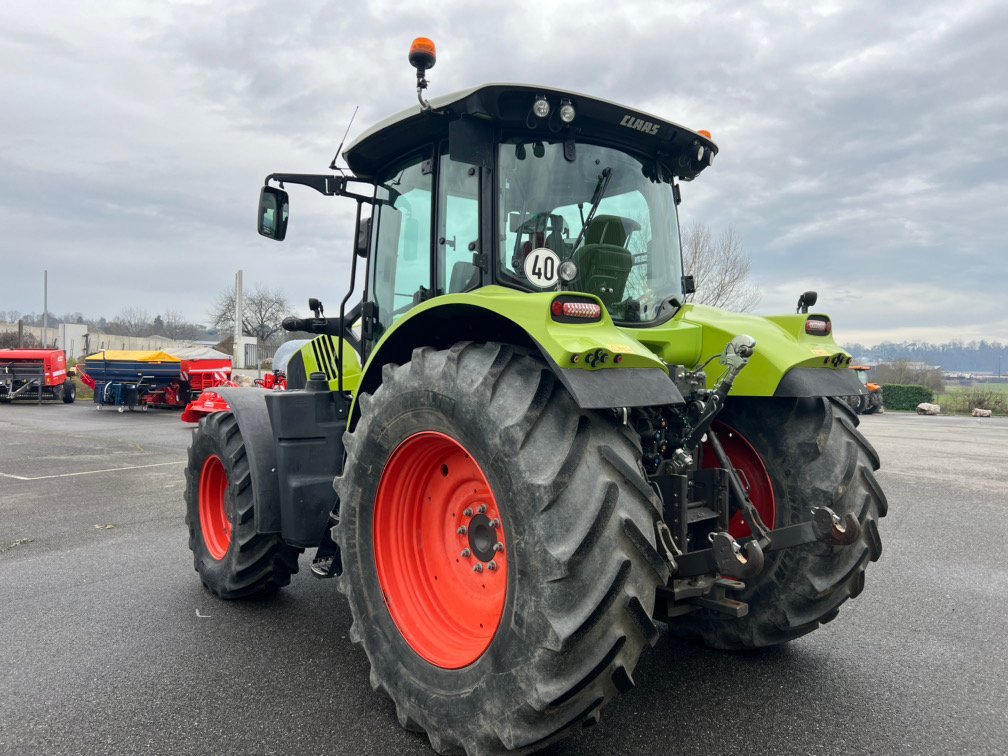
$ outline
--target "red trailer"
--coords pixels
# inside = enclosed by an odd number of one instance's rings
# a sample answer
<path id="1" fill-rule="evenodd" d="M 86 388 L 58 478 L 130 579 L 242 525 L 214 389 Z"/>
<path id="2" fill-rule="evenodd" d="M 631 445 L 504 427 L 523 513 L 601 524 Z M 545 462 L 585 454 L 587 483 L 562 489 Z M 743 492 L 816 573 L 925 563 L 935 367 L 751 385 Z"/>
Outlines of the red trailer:
<path id="1" fill-rule="evenodd" d="M 90 355 L 78 365 L 82 379 L 95 390 L 94 400 L 99 409 L 106 404 L 116 406 L 120 412 L 127 409 L 155 407 L 182 408 L 209 387 L 228 385 L 232 369 L 231 358 L 227 355 L 207 347 L 184 347 L 156 351 L 106 350 Z"/>
<path id="2" fill-rule="evenodd" d="M 14 399 L 61 400 L 65 403 L 72 403 L 76 397 L 76 386 L 69 378 L 64 350 L 52 349 L 0 349 L 0 402 L 8 402 Z"/>

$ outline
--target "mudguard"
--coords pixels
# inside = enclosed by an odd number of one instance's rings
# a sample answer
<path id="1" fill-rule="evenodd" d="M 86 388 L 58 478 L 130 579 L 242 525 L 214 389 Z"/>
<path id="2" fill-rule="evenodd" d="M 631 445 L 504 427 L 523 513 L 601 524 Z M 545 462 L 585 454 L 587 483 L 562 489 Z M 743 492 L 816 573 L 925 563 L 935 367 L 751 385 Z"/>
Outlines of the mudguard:
<path id="1" fill-rule="evenodd" d="M 583 409 L 677 404 L 684 401 L 659 357 L 615 325 L 604 307 L 599 321 L 581 323 L 555 321 L 549 312 L 552 301 L 559 295 L 555 292 L 517 294 L 514 290 L 498 286 L 487 286 L 472 292 L 439 296 L 410 309 L 387 330 L 369 356 L 359 383 L 359 392 L 372 392 L 380 385 L 382 365 L 390 363 L 401 364 L 409 360 L 415 348 L 425 346 L 443 349 L 462 341 L 500 341 L 529 349 L 540 354 Z M 601 304 L 597 298 L 578 294 Z"/>
<path id="2" fill-rule="evenodd" d="M 251 388 L 221 388 L 215 390 L 228 404 L 238 423 L 246 449 L 253 493 L 255 530 L 260 533 L 281 533 L 287 543 L 300 547 L 318 546 L 328 527 L 328 517 L 335 504 L 333 481 L 342 468 L 343 458 L 342 438 L 349 409 L 345 398 L 326 389 L 268 392 Z"/>
<path id="3" fill-rule="evenodd" d="M 281 532 L 280 491 L 273 432 L 265 399 L 271 393 L 255 388 L 224 388 L 214 389 L 228 404 L 238 423 L 247 454 L 255 504 L 254 514 L 256 531 L 262 533 L 277 533 Z"/>
<path id="4" fill-rule="evenodd" d="M 726 311 L 698 304 L 686 304 L 672 318 L 658 326 L 624 329 L 668 363 L 694 368 L 714 357 L 707 371 L 708 384 L 711 388 L 719 377 L 716 356 L 735 335 L 747 334 L 756 340 L 755 352 L 749 364 L 736 379 L 731 396 L 796 397 L 862 395 L 866 392 L 853 372 L 847 369 L 852 357 L 837 345 L 831 334 L 808 334 L 804 323 L 810 318 L 829 322 L 828 316 L 821 314 L 791 314 L 764 317 Z"/>

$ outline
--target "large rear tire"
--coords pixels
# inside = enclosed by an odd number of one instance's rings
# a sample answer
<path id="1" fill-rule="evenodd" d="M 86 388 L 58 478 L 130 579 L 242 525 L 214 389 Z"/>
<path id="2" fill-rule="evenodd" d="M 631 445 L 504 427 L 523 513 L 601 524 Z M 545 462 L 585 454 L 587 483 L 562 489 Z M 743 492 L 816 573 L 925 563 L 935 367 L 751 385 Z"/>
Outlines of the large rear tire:
<path id="1" fill-rule="evenodd" d="M 360 396 L 361 420 L 345 438 L 348 461 L 335 486 L 340 500 L 339 523 L 334 529 L 345 569 L 339 583 L 352 611 L 351 639 L 363 646 L 371 664 L 371 684 L 391 696 L 403 727 L 426 732 L 436 751 L 482 754 L 539 748 L 572 728 L 597 721 L 601 708 L 619 692 L 632 687 L 632 674 L 642 650 L 656 641 L 659 633 L 651 617 L 657 587 L 666 583 L 669 569 L 654 547 L 659 504 L 641 469 L 639 438 L 611 415 L 580 410 L 545 364 L 506 345 L 465 343 L 444 351 L 422 348 L 403 366 L 386 366 L 377 392 Z"/>
<path id="2" fill-rule="evenodd" d="M 248 457 L 238 422 L 232 412 L 215 412 L 201 419 L 189 450 L 186 474 L 186 520 L 189 530 L 189 546 L 194 556 L 194 567 L 208 589 L 222 599 L 233 599 L 272 592 L 290 583 L 290 576 L 298 571 L 298 557 L 301 550 L 287 545 L 279 535 L 256 533 L 254 513 L 255 504 Z"/>
<path id="3" fill-rule="evenodd" d="M 863 591 L 867 565 L 881 556 L 882 548 L 877 521 L 887 513 L 887 501 L 873 473 L 880 467 L 877 453 L 856 427 L 859 420 L 843 400 L 822 398 L 764 399 L 731 399 L 718 417 L 727 432 L 739 434 L 757 454 L 756 464 L 762 463 L 771 482 L 776 528 L 807 521 L 814 506 L 828 506 L 841 516 L 851 511 L 861 523 L 861 538 L 852 545 L 837 547 L 816 543 L 768 554 L 765 568 L 736 598 L 749 604 L 749 614 L 741 619 L 728 619 L 703 610 L 683 617 L 672 625 L 673 632 L 700 636 L 707 644 L 718 648 L 739 649 L 776 645 L 804 635 L 836 617 L 841 604 Z M 745 475 L 750 481 L 756 477 L 750 469 Z"/>

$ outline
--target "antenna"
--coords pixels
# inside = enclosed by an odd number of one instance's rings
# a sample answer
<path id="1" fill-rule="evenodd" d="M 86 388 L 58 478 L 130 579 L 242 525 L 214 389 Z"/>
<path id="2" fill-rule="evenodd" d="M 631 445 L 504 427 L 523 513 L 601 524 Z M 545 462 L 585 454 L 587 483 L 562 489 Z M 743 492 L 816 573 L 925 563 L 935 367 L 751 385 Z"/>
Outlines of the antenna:
<path id="1" fill-rule="evenodd" d="M 342 139 L 338 147 L 335 155 L 329 167 L 330 170 L 338 170 L 343 173 L 342 169 L 337 167 L 337 163 L 344 143 L 357 113 L 359 109 L 359 105 L 354 107 L 355 108 Z"/>

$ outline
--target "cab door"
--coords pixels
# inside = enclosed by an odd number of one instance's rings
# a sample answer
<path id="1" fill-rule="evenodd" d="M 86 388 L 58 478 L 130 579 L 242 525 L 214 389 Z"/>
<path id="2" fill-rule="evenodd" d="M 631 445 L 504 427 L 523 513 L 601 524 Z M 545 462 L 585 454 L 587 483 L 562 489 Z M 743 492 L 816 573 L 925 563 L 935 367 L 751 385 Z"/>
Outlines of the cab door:
<path id="1" fill-rule="evenodd" d="M 363 328 L 364 351 L 368 352 L 390 326 L 413 307 L 433 295 L 432 270 L 433 183 L 434 175 L 431 150 L 425 150 L 397 162 L 379 176 L 373 226 L 376 230 L 373 234 Z"/>

